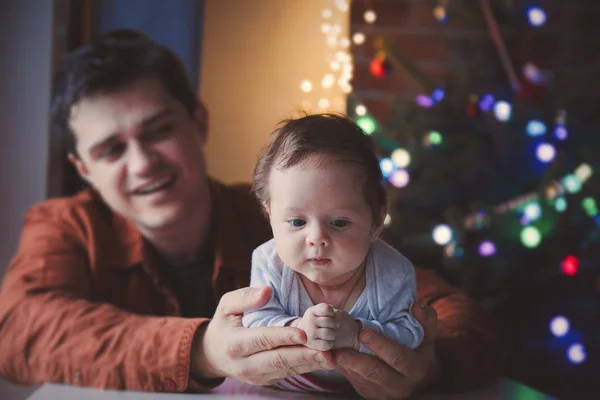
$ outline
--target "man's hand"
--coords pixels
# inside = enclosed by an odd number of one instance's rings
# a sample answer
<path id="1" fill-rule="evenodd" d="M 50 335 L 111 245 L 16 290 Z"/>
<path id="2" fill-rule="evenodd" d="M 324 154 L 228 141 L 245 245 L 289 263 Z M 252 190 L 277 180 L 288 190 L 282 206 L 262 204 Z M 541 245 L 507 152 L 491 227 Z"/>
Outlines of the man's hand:
<path id="1" fill-rule="evenodd" d="M 422 325 L 425 333 L 424 340 L 417 349 L 412 350 L 391 340 L 380 334 L 371 330 L 365 329 L 360 334 L 361 342 L 369 348 L 377 357 L 359 353 L 348 349 L 340 349 L 335 352 L 338 369 L 350 382 L 356 391 L 362 396 L 369 399 L 403 399 L 407 398 L 420 388 L 425 386 L 437 378 L 439 371 L 439 361 L 435 355 L 434 349 L 435 335 L 437 324 L 437 313 L 432 307 L 425 307 L 415 304 L 413 308 L 413 314 Z"/>
<path id="2" fill-rule="evenodd" d="M 335 368 L 335 363 L 330 354 L 303 346 L 306 342 L 306 335 L 302 330 L 291 327 L 280 327 L 244 328 L 241 323 L 243 312 L 259 308 L 267 302 L 271 294 L 271 289 L 243 288 L 226 294 L 222 297 L 212 320 L 197 332 L 192 348 L 191 369 L 192 376 L 203 378 L 231 377 L 250 384 L 259 385 L 272 384 L 285 378 L 318 370 Z"/>
<path id="3" fill-rule="evenodd" d="M 336 337 L 336 331 L 338 324 L 335 318 L 335 309 L 330 305 L 325 303 L 321 303 L 308 308 L 305 312 L 302 318 L 296 320 L 291 324 L 301 329 L 306 333 L 307 340 L 305 346 L 316 350 L 327 351 L 333 348 Z"/>

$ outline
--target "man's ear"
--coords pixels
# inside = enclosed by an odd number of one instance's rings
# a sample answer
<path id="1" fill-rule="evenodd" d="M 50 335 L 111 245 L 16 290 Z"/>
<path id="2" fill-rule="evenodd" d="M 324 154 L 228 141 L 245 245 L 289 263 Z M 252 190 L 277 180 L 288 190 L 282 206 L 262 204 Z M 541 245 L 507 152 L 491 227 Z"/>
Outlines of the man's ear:
<path id="1" fill-rule="evenodd" d="M 204 103 L 200 100 L 198 100 L 196 106 L 194 115 L 195 121 L 198 127 L 202 143 L 206 144 L 208 137 L 209 122 L 208 119 L 208 112 L 206 108 Z"/>
<path id="2" fill-rule="evenodd" d="M 69 153 L 67 157 L 70 163 L 74 166 L 78 173 L 80 177 L 89 183 L 89 171 L 81 159 L 78 157 L 73 153 Z"/>

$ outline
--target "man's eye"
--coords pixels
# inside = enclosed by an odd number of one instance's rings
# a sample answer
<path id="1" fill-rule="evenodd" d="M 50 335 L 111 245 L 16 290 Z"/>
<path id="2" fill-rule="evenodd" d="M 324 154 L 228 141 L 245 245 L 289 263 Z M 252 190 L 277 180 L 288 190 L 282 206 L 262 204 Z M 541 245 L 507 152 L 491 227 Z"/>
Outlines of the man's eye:
<path id="1" fill-rule="evenodd" d="M 306 223 L 307 222 L 301 219 L 293 219 L 288 221 L 293 227 L 301 227 L 305 225 Z"/>
<path id="2" fill-rule="evenodd" d="M 100 158 L 109 159 L 118 157 L 121 153 L 123 149 L 123 145 L 113 145 L 103 150 L 100 154 Z"/>
<path id="3" fill-rule="evenodd" d="M 170 123 L 159 126 L 151 131 L 150 134 L 151 138 L 162 138 L 167 136 L 172 132 L 174 125 Z"/>
<path id="4" fill-rule="evenodd" d="M 345 227 L 350 223 L 346 220 L 338 219 L 331 222 L 332 225 L 337 228 L 343 228 Z"/>

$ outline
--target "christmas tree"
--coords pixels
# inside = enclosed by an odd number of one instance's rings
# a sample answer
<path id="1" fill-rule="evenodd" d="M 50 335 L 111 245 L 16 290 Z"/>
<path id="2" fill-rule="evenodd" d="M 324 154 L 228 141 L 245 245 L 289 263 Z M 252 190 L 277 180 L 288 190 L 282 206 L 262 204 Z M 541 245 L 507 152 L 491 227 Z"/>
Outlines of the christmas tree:
<path id="1" fill-rule="evenodd" d="M 369 72 L 384 84 L 394 88 L 394 80 L 411 78 L 412 87 L 388 96 L 386 112 L 372 112 L 366 87 L 354 87 L 349 96 L 348 111 L 377 144 L 383 173 L 388 182 L 391 204 L 384 237 L 417 265 L 436 268 L 441 274 L 473 296 L 502 322 L 510 347 L 507 374 L 554 394 L 572 396 L 592 390 L 600 362 L 600 235 L 598 160 L 600 156 L 599 114 L 596 110 L 600 93 L 594 86 L 600 73 L 599 53 L 595 51 L 600 9 L 595 2 L 522 1 L 452 0 L 426 2 L 439 27 L 439 40 L 448 49 L 448 67 L 442 79 L 432 77 L 399 46 L 385 36 L 385 29 L 378 29 L 378 6 L 391 7 L 383 1 L 353 2 L 352 20 L 364 19 L 365 32 L 353 28 L 354 55 L 370 54 Z M 456 35 L 457 28 L 479 34 Z"/>

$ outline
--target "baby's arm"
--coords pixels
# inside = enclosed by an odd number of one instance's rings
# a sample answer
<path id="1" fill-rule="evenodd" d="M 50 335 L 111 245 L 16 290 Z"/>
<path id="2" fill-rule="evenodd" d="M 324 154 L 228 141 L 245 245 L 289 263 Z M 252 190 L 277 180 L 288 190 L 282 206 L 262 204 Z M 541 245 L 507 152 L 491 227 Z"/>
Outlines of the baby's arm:
<path id="1" fill-rule="evenodd" d="M 423 328 L 410 311 L 417 297 L 416 292 L 416 282 L 414 268 L 408 260 L 394 250 L 389 249 L 383 249 L 381 257 L 375 261 L 379 263 L 376 267 L 377 274 L 376 287 L 368 289 L 374 291 L 374 301 L 377 305 L 372 312 L 379 313 L 372 320 L 357 318 L 362 324 L 363 328 L 368 328 L 381 333 L 393 340 L 412 349 L 418 347 L 422 341 L 424 336 Z M 367 353 L 372 353 L 362 344 L 359 351 Z"/>
<path id="2" fill-rule="evenodd" d="M 261 309 L 245 312 L 242 321 L 244 327 L 284 326 L 287 325 L 297 317 L 288 315 L 281 301 L 280 295 L 282 274 L 282 270 L 275 265 L 263 251 L 263 245 L 253 251 L 252 258 L 252 266 L 250 286 L 260 288 L 266 286 L 271 286 L 272 290 L 271 298 L 268 301 Z"/>

